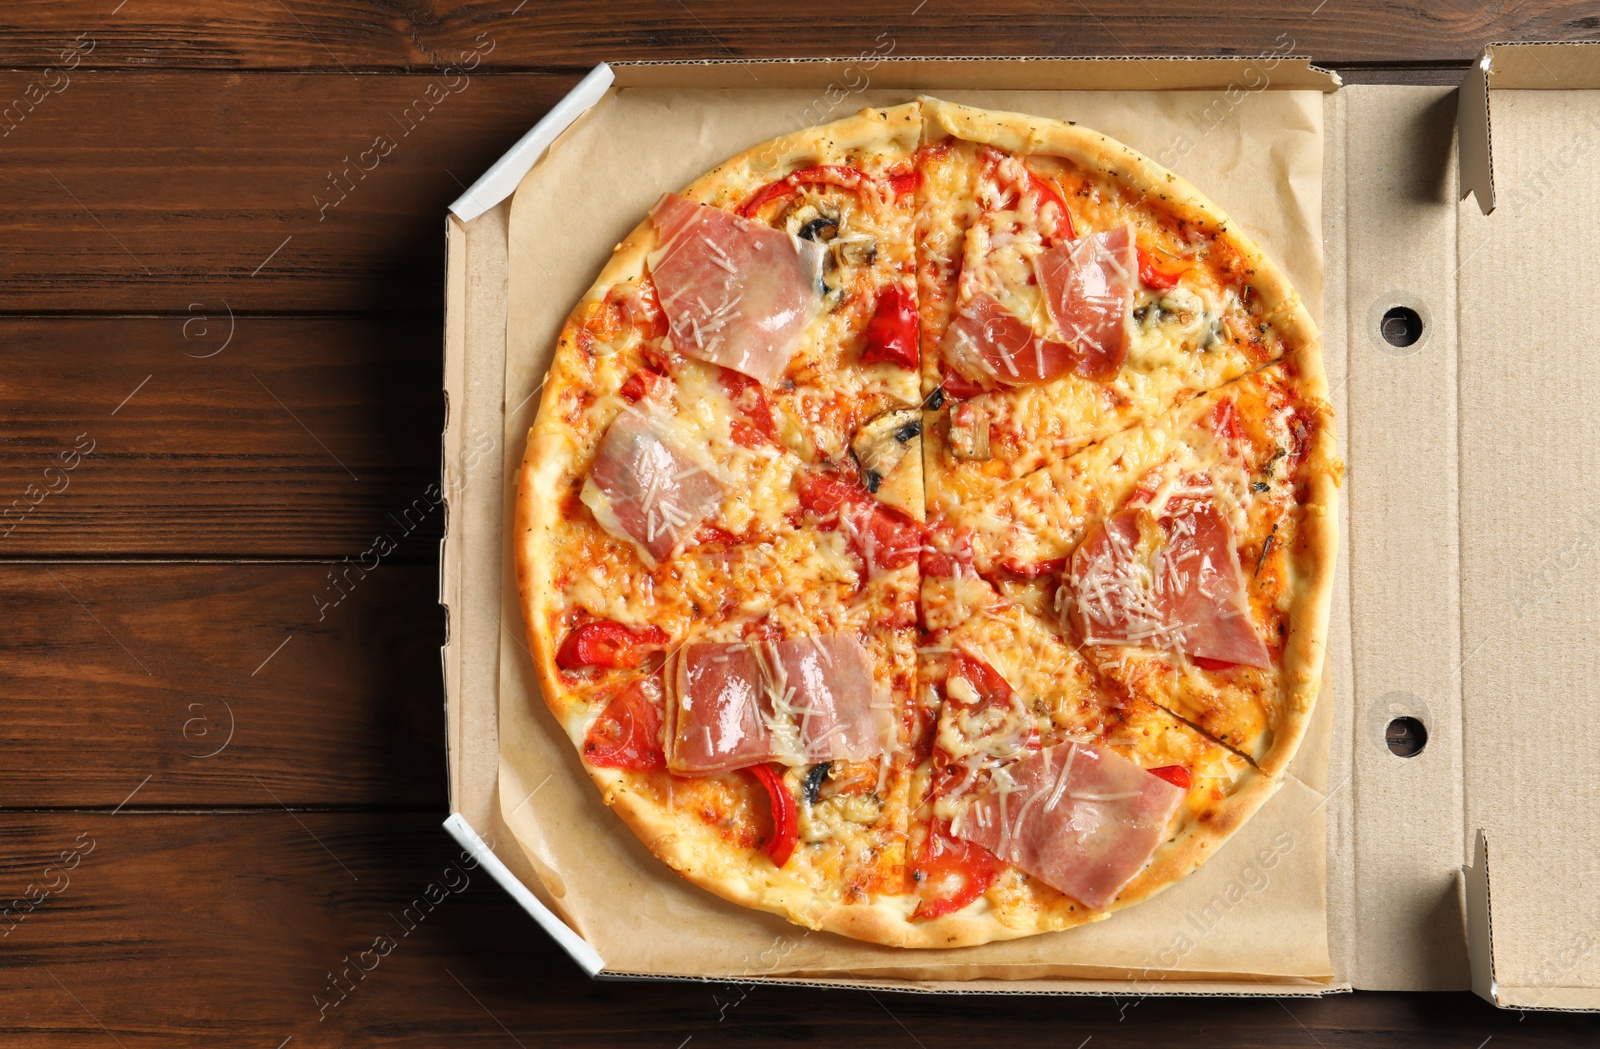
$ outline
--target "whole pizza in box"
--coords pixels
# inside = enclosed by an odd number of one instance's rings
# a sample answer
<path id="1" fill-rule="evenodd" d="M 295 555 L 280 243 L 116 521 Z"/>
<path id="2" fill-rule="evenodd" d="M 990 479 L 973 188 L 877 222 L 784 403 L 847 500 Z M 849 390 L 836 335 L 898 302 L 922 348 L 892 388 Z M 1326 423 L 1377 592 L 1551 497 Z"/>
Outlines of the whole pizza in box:
<path id="1" fill-rule="evenodd" d="M 779 138 L 729 160 L 680 192 L 666 192 L 622 244 L 564 326 L 520 474 L 514 542 L 521 600 L 544 698 L 608 803 L 658 857 L 699 887 L 816 929 L 907 948 L 960 946 L 1069 928 L 1142 901 L 1196 869 L 1274 793 L 1306 729 L 1319 688 L 1334 565 L 1338 463 L 1316 328 L 1284 275 L 1187 182 L 1117 142 L 1076 125 L 922 99 Z"/>

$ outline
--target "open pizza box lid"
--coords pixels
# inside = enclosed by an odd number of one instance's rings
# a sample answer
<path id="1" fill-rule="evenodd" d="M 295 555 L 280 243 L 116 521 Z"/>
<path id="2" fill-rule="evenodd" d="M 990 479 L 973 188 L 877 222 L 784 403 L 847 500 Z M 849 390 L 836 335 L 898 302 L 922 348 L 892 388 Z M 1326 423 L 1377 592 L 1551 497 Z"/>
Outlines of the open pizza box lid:
<path id="1" fill-rule="evenodd" d="M 448 221 L 444 474 L 448 513 L 441 567 L 452 833 L 585 970 L 596 976 L 783 982 L 946 992 L 1313 995 L 1348 989 L 1472 990 L 1503 1008 L 1600 1009 L 1600 908 L 1584 887 L 1600 884 L 1600 821 L 1590 800 L 1600 774 L 1600 488 L 1600 371 L 1588 367 L 1600 320 L 1572 296 L 1599 285 L 1600 45 L 1491 46 L 1456 88 L 1355 85 L 1280 52 L 1249 59 L 896 59 L 881 51 L 843 60 L 625 64 L 598 67 L 453 205 Z M 761 139 L 921 94 L 1085 122 L 1186 175 L 1284 266 L 1320 321 L 1346 476 L 1341 503 L 1342 548 L 1319 718 L 1279 794 L 1199 871 L 1143 905 L 1082 929 L 957 952 L 898 952 L 816 933 L 717 900 L 660 865 L 604 807 L 535 690 L 509 567 L 510 486 L 539 397 L 527 347 L 548 344 L 608 253 L 663 187 L 674 188 Z M 1399 717 L 1421 724 L 1427 745 L 1410 759 L 1391 753 L 1385 737 Z"/>

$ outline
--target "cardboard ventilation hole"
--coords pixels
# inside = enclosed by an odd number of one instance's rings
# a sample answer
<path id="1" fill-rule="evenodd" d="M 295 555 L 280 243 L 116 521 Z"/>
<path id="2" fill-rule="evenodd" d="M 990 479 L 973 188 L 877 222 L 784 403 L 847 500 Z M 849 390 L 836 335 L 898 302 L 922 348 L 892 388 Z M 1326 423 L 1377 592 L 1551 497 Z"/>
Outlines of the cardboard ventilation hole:
<path id="1" fill-rule="evenodd" d="M 1588 366 L 1600 322 L 1572 305 L 1571 287 L 1600 285 L 1600 257 L 1581 241 L 1600 200 L 1600 52 L 1595 45 L 1493 45 L 1456 90 L 1427 87 L 1351 85 L 1301 60 L 1270 53 L 1251 59 L 857 59 L 601 65 L 458 201 L 447 220 L 444 476 L 448 513 L 440 576 L 450 638 L 444 650 L 453 835 L 590 974 L 822 984 L 957 993 L 1313 995 L 1348 989 L 1471 989 L 1502 1008 L 1600 1008 L 1600 879 L 1595 820 L 1581 785 L 1599 780 L 1600 668 L 1600 496 L 1592 450 L 1600 446 L 1600 372 Z M 535 690 L 510 568 L 511 483 L 555 336 L 567 310 L 654 198 L 763 139 L 919 94 L 1078 121 L 1118 138 L 1190 179 L 1284 267 L 1320 324 L 1347 472 L 1341 507 L 1341 556 L 1319 715 L 1279 794 L 1201 869 L 1153 900 L 1083 929 L 951 952 L 900 952 L 808 931 L 725 903 L 675 877 L 606 810 Z M 1554 697 L 1571 713 L 1558 735 L 1530 716 Z"/>

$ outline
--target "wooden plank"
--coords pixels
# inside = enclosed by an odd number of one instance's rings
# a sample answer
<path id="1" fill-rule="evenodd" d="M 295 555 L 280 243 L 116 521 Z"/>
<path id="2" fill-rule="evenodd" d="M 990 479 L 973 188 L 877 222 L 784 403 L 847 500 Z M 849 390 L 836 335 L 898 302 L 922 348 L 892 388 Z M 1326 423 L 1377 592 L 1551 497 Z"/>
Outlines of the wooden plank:
<path id="1" fill-rule="evenodd" d="M 235 310 L 438 310 L 442 299 L 443 218 L 447 205 L 573 85 L 576 74 L 387 76 L 344 74 L 100 71 L 77 69 L 59 92 L 5 110 L 4 98 L 24 98 L 41 73 L 22 69 L 0 74 L 0 129 L 7 162 L 0 181 L 0 312 L 75 310 L 181 312 L 197 302 L 215 310 L 224 301 Z M 128 97 L 141 100 L 136 115 L 125 110 Z"/>
<path id="2" fill-rule="evenodd" d="M 444 515 L 438 506 L 442 318 L 287 318 L 232 314 L 215 300 L 174 317 L 0 318 L 0 414 L 7 422 L 0 444 L 0 556 L 190 556 L 339 558 L 358 555 L 384 533 L 400 542 L 399 558 L 434 560 Z"/>
<path id="3" fill-rule="evenodd" d="M 0 967 L 0 1029 L 8 1046 L 210 1046 L 223 1031 L 229 1044 L 280 1047 L 354 1044 L 527 1046 L 708 1047 L 790 1043 L 954 1047 L 989 1044 L 1000 1030 L 1007 1045 L 1236 1047 L 1362 1044 L 1427 1047 L 1588 1044 L 1600 1030 L 1595 1016 L 1501 1012 L 1467 995 L 1343 995 L 1320 1001 L 934 997 L 719 984 L 594 982 L 585 977 L 486 875 L 463 859 L 432 816 L 307 813 L 3 813 L 0 834 L 9 845 L 0 880 L 5 965 Z"/>
<path id="4" fill-rule="evenodd" d="M 33 69 L 70 62 L 74 43 L 82 54 L 79 67 L 380 70 L 441 69 L 477 52 L 484 69 L 576 68 L 615 60 L 853 55 L 892 40 L 897 53 L 929 55 L 1014 54 L 1250 54 L 1279 48 L 1284 40 L 1324 63 L 1469 61 L 1488 40 L 1583 39 L 1593 34 L 1592 9 L 1572 1 L 1505 8 L 1462 0 L 1309 4 L 1297 11 L 1262 2 L 1220 8 L 1195 0 L 1133 3 L 1099 0 L 1065 6 L 1041 0 L 1017 0 L 975 8 L 934 0 L 875 0 L 794 7 L 717 2 L 674 3 L 657 0 L 616 0 L 599 19 L 580 6 L 507 0 L 419 0 L 400 9 L 378 0 L 286 0 L 282 3 L 192 5 L 179 0 L 145 0 L 103 15 L 46 0 L 12 0 L 6 17 L 16 27 L 0 49 L 0 64 Z"/>
<path id="5" fill-rule="evenodd" d="M 0 763 L 0 807 L 256 805 L 358 805 L 445 808 L 444 721 L 439 655 L 444 619 L 436 602 L 437 570 L 432 566 L 368 563 L 368 573 L 355 564 L 20 564 L 0 573 L 0 605 L 8 609 L 6 628 L 0 635 L 0 692 L 5 712 L 5 761 Z"/>
<path id="6" fill-rule="evenodd" d="M 48 94 L 0 139 L 6 162 L 0 174 L 0 311 L 84 310 L 183 313 L 194 302 L 236 310 L 438 311 L 443 301 L 443 231 L 447 206 L 572 86 L 573 78 L 515 75 L 494 77 L 386 76 L 79 71 L 60 94 Z M 0 73 L 0 99 L 17 96 L 35 73 Z"/>

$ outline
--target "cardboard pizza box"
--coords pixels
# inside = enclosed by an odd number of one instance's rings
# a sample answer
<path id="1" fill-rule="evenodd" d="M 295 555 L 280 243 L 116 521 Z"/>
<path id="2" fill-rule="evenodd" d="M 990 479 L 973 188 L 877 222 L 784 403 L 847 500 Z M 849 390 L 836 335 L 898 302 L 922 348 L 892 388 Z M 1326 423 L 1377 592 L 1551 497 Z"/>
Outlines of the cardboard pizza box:
<path id="1" fill-rule="evenodd" d="M 447 828 L 591 975 L 801 983 L 941 992 L 1100 994 L 1316 995 L 1351 989 L 1472 990 L 1503 1008 L 1600 1009 L 1600 910 L 1583 888 L 1600 883 L 1599 819 L 1586 796 L 1600 778 L 1600 508 L 1599 372 L 1586 367 L 1600 321 L 1584 307 L 1583 289 L 1600 286 L 1600 258 L 1587 234 L 1600 224 L 1600 45 L 1493 45 L 1455 88 L 1353 85 L 1280 49 L 1240 59 L 922 59 L 893 57 L 885 46 L 852 59 L 760 62 L 634 63 L 598 67 L 455 203 L 447 220 L 444 476 L 448 512 L 441 567 L 451 807 Z M 779 134 L 920 94 L 1076 120 L 1116 137 L 1190 179 L 1284 266 L 1319 322 L 1345 463 L 1339 576 L 1319 715 L 1282 789 L 1207 866 L 1151 901 L 1084 929 L 958 951 L 895 951 L 806 930 L 720 901 L 659 864 L 605 808 L 535 691 L 509 566 L 511 482 L 537 402 L 541 363 L 567 311 L 661 188 L 677 188 L 739 150 Z"/>

